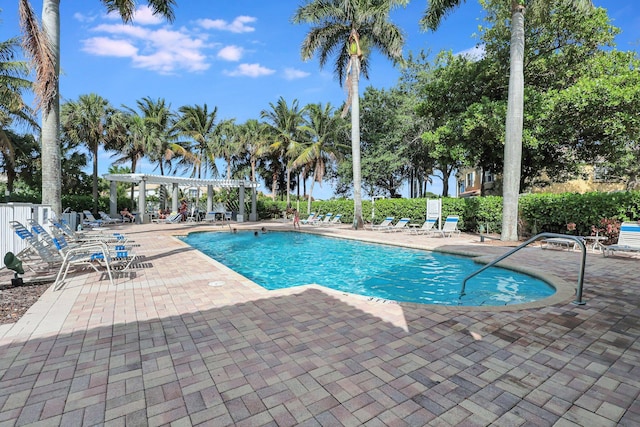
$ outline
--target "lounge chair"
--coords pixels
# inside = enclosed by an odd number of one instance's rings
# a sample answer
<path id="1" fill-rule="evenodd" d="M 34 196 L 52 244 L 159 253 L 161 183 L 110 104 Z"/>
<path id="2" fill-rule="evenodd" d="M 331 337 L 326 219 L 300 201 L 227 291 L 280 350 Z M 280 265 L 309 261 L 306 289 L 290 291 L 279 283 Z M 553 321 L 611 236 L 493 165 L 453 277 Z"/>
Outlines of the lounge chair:
<path id="1" fill-rule="evenodd" d="M 102 241 L 108 244 L 113 243 L 124 244 L 129 241 L 128 237 L 121 233 L 117 232 L 110 233 L 99 231 L 93 231 L 89 232 L 85 231 L 73 231 L 67 222 L 63 219 L 58 220 L 54 218 L 48 218 L 51 225 L 50 229 L 53 235 L 63 234 L 69 241 L 76 242 L 96 241 L 94 240 Z"/>
<path id="2" fill-rule="evenodd" d="M 555 237 L 552 238 L 547 238 L 540 241 L 540 245 L 541 249 L 556 248 L 571 250 L 575 250 L 579 248 L 578 241 L 569 238 Z"/>
<path id="3" fill-rule="evenodd" d="M 370 229 L 374 231 L 386 230 L 392 226 L 392 222 L 394 219 L 393 215 L 385 218 L 380 224 L 372 224 Z"/>
<path id="4" fill-rule="evenodd" d="M 82 225 L 86 227 L 92 227 L 90 228 L 100 227 L 103 225 L 104 221 L 96 219 L 93 215 L 89 210 L 84 210 L 83 213 L 84 218 L 82 222 Z"/>
<path id="5" fill-rule="evenodd" d="M 605 246 L 604 245 L 603 254 L 605 256 L 611 255 L 616 252 L 640 252 L 640 222 L 623 222 L 621 226 L 617 244 Z"/>
<path id="6" fill-rule="evenodd" d="M 124 223 L 124 219 L 122 218 L 113 218 L 109 216 L 109 215 L 102 211 L 98 212 L 100 216 L 102 221 L 107 224 L 120 224 Z"/>
<path id="7" fill-rule="evenodd" d="M 320 226 L 323 225 L 327 225 L 330 221 L 333 216 L 333 214 L 331 213 L 326 213 L 322 219 L 315 222 L 312 222 L 312 225 Z"/>
<path id="8" fill-rule="evenodd" d="M 62 262 L 62 258 L 56 249 L 48 246 L 44 241 L 39 239 L 21 223 L 17 221 L 9 221 L 9 223 L 18 237 L 19 237 L 27 243 L 28 247 L 15 256 L 19 257 L 26 261 L 30 261 L 34 263 L 40 261 L 46 264 L 47 269 L 60 265 Z M 26 265 L 30 268 L 30 263 Z M 33 257 L 38 257 L 38 260 L 37 260 Z"/>
<path id="9" fill-rule="evenodd" d="M 460 231 L 457 227 L 459 220 L 459 216 L 447 216 L 447 217 L 441 230 L 433 230 L 432 234 L 436 234 L 445 237 L 451 237 L 455 234 L 460 236 Z"/>
<path id="10" fill-rule="evenodd" d="M 413 234 L 430 234 L 434 231 L 434 227 L 437 223 L 437 219 L 435 218 L 430 218 L 425 221 L 421 227 L 412 229 L 409 231 Z"/>
<path id="11" fill-rule="evenodd" d="M 72 247 L 68 245 L 63 236 L 54 238 L 54 243 L 63 257 L 63 261 L 55 280 L 54 285 L 54 290 L 58 290 L 61 286 L 65 279 L 71 266 L 89 266 L 97 272 L 99 272 L 96 263 L 104 264 L 111 284 L 113 285 L 113 277 L 111 271 L 111 258 L 109 249 L 106 244 L 99 242 L 92 242 L 82 245 Z"/>
<path id="12" fill-rule="evenodd" d="M 405 230 L 407 226 L 411 220 L 410 218 L 400 218 L 396 224 L 384 230 L 386 232 L 396 232 Z"/>
<path id="13" fill-rule="evenodd" d="M 304 219 L 299 222 L 302 224 L 307 224 L 311 223 L 314 219 L 316 215 L 316 213 L 315 212 L 311 212 L 308 217 L 307 219 Z"/>
<path id="14" fill-rule="evenodd" d="M 342 224 L 341 220 L 342 214 L 338 214 L 334 216 L 328 223 L 322 225 L 331 226 Z"/>

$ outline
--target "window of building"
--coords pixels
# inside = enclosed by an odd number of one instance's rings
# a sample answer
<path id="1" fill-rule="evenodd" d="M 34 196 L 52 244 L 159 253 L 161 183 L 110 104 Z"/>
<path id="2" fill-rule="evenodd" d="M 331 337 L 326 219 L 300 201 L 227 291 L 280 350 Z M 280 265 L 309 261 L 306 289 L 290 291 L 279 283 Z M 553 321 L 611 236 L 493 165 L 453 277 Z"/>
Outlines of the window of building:
<path id="1" fill-rule="evenodd" d="M 475 173 L 473 172 L 471 172 L 466 174 L 466 186 L 469 187 L 473 187 L 474 185 L 475 177 Z"/>
<path id="2" fill-rule="evenodd" d="M 484 171 L 484 181 L 482 182 L 487 183 L 494 182 L 494 178 L 495 180 L 493 173 L 490 171 Z"/>

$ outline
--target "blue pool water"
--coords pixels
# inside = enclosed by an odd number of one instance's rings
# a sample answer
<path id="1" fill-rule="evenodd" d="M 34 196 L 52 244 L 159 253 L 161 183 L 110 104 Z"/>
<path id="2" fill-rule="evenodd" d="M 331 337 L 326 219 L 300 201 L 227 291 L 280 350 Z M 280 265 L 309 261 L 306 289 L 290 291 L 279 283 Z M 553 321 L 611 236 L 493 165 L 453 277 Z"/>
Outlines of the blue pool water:
<path id="1" fill-rule="evenodd" d="M 467 282 L 466 294 L 460 301 L 459 296 L 462 280 L 470 273 L 482 267 L 469 258 L 447 254 L 319 236 L 311 234 L 290 232 L 270 232 L 254 236 L 254 232 L 204 232 L 191 234 L 182 239 L 188 244 L 265 288 L 270 290 L 310 284 L 317 284 L 341 291 L 394 301 L 449 305 L 501 305 L 521 303 L 539 300 L 555 293 L 555 289 L 544 282 L 527 275 L 500 268 L 491 268 Z"/>

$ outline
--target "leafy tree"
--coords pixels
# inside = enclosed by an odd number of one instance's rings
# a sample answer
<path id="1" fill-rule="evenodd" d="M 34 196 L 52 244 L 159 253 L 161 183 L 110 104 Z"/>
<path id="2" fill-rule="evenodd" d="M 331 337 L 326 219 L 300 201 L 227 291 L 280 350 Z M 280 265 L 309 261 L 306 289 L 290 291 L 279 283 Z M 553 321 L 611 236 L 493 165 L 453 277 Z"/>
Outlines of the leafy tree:
<path id="1" fill-rule="evenodd" d="M 307 60 L 318 54 L 321 68 L 325 65 L 330 56 L 335 56 L 335 72 L 341 86 L 346 79 L 349 95 L 345 109 L 351 108 L 351 115 L 354 211 L 353 228 L 358 229 L 363 228 L 361 191 L 359 79 L 361 72 L 367 79 L 371 52 L 375 48 L 395 63 L 402 61 L 402 50 L 404 39 L 400 28 L 391 22 L 389 14 L 392 9 L 407 4 L 409 0 L 309 0 L 297 9 L 293 17 L 293 23 L 307 23 L 313 25 L 303 42 L 301 50 L 303 59 Z"/>
<path id="2" fill-rule="evenodd" d="M 98 149 L 107 142 L 111 116 L 115 113 L 115 109 L 111 106 L 107 100 L 96 94 L 81 95 L 77 101 L 72 101 L 65 103 L 62 107 L 62 125 L 63 137 L 75 143 L 80 143 L 86 146 L 93 160 L 93 213 L 97 214 L 98 208 Z"/>
<path id="3" fill-rule="evenodd" d="M 290 206 L 291 177 L 292 167 L 291 161 L 296 158 L 299 153 L 301 146 L 300 140 L 301 134 L 301 127 L 303 124 L 303 115 L 305 112 L 305 108 L 300 108 L 298 100 L 294 100 L 289 108 L 285 99 L 281 96 L 275 104 L 270 103 L 270 110 L 263 110 L 260 118 L 265 119 L 270 128 L 272 140 L 271 148 L 274 153 L 278 153 L 283 168 L 286 172 L 286 194 L 287 206 Z M 274 186 L 272 190 L 274 199 L 276 194 L 275 181 L 273 181 Z M 272 166 L 277 166 L 274 162 Z"/>
<path id="4" fill-rule="evenodd" d="M 262 123 L 255 119 L 251 119 L 240 125 L 239 134 L 239 142 L 243 150 L 250 167 L 250 180 L 254 182 L 257 180 L 256 170 L 258 166 L 258 162 L 270 152 L 270 144 L 268 136 L 268 127 L 266 123 Z"/>
<path id="5" fill-rule="evenodd" d="M 59 88 L 60 56 L 60 0 L 43 0 L 42 27 L 39 23 L 28 0 L 19 0 L 20 23 L 24 34 L 23 47 L 32 60 L 36 74 L 36 82 L 35 91 L 42 113 L 42 202 L 51 206 L 54 213 L 60 214 L 62 210 L 61 201 L 60 138 L 60 111 Z M 100 0 L 109 12 L 117 12 L 125 22 L 131 22 L 135 10 L 136 0 Z M 173 10 L 175 0 L 147 0 L 154 15 L 161 15 L 170 21 L 174 19 Z"/>
<path id="6" fill-rule="evenodd" d="M 210 170 L 213 176 L 217 175 L 217 168 L 215 162 L 215 157 L 212 151 L 212 144 L 216 129 L 217 106 L 209 113 L 207 104 L 203 105 L 183 106 L 179 108 L 179 117 L 176 123 L 176 127 L 179 134 L 188 138 L 193 142 L 194 146 L 189 150 L 193 155 L 193 168 L 190 176 L 200 178 L 207 176 L 207 172 Z"/>
<path id="7" fill-rule="evenodd" d="M 505 241 L 518 241 L 518 202 L 521 168 L 524 101 L 524 70 L 525 24 L 524 20 L 526 7 L 525 0 L 511 0 L 511 15 L 510 68 L 506 123 L 505 128 L 504 160 L 503 179 L 503 217 L 501 239 Z M 443 17 L 453 9 L 461 4 L 464 0 L 431 0 L 428 4 L 425 14 L 421 22 L 424 27 L 433 30 L 437 29 Z M 530 11 L 534 19 L 548 16 L 551 4 L 549 0 L 530 0 Z M 585 9 L 592 4 L 590 0 L 562 0 L 569 2 L 577 8 Z M 494 0 L 503 2 L 509 0 Z"/>
<path id="8" fill-rule="evenodd" d="M 304 166 L 313 173 L 307 206 L 307 213 L 310 213 L 313 189 L 315 182 L 322 184 L 328 166 L 339 158 L 345 146 L 342 142 L 345 138 L 347 125 L 343 118 L 334 110 L 329 102 L 324 107 L 320 104 L 311 104 L 306 107 L 306 124 L 300 128 L 308 136 L 308 141 L 298 156 L 293 162 L 294 167 Z"/>

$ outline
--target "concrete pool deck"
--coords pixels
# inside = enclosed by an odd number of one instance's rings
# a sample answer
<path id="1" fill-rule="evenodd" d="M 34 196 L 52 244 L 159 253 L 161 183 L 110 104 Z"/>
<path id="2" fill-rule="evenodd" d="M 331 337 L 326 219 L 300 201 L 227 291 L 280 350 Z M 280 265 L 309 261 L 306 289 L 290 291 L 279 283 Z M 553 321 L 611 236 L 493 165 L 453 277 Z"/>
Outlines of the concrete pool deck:
<path id="1" fill-rule="evenodd" d="M 572 304 L 580 259 L 577 252 L 530 247 L 513 256 L 510 262 L 519 268 L 540 271 L 571 292 L 533 307 L 486 308 L 442 307 L 371 300 L 313 286 L 275 291 L 265 290 L 172 237 L 194 231 L 222 229 L 208 225 L 149 224 L 118 227 L 140 245 L 135 250 L 142 257 L 132 270 L 118 273 L 114 287 L 103 274 L 88 271 L 71 276 L 61 291 L 48 290 L 16 324 L 0 325 L 0 425 L 166 425 L 327 426 L 482 425 L 634 426 L 640 424 L 640 298 L 639 259 L 588 253 L 583 296 L 585 305 Z M 319 233 L 492 257 L 504 253 L 505 247 L 478 243 L 478 237 L 432 238 L 407 234 L 306 227 Z M 240 228 L 292 229 L 290 224 L 270 223 L 233 225 Z M 301 260 L 301 268 L 313 262 Z"/>

